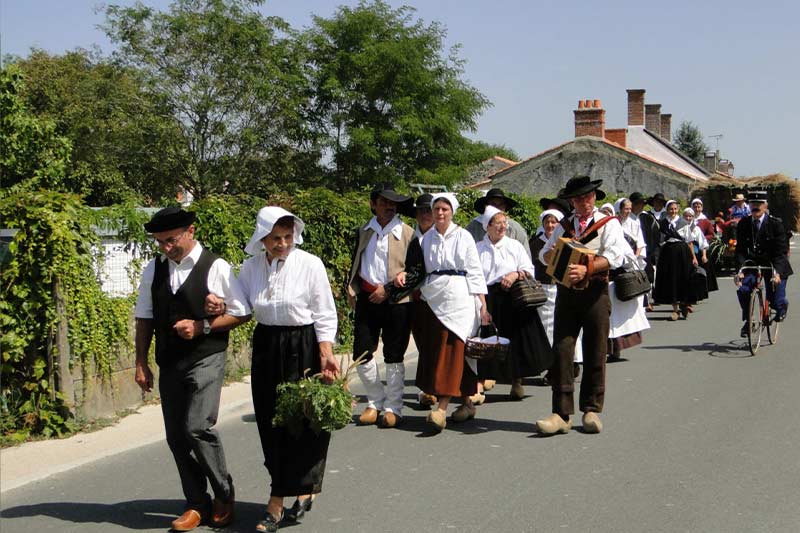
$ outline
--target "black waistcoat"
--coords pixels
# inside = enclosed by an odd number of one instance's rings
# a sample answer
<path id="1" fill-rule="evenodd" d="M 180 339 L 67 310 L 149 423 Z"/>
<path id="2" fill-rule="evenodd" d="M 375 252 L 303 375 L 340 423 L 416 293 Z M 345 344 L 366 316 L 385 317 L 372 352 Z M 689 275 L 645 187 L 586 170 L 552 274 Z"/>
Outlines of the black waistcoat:
<path id="1" fill-rule="evenodd" d="M 153 316 L 156 340 L 155 351 L 157 364 L 161 367 L 170 366 L 183 359 L 198 360 L 212 354 L 227 350 L 229 332 L 213 332 L 207 335 L 201 333 L 195 338 L 188 340 L 179 337 L 173 327 L 176 322 L 183 319 L 201 320 L 208 317 L 204 310 L 205 299 L 209 293 L 207 280 L 210 267 L 218 257 L 204 248 L 200 257 L 187 278 L 175 294 L 172 294 L 169 281 L 169 268 L 167 260 L 156 260 L 154 277 L 151 289 L 153 304 Z"/>

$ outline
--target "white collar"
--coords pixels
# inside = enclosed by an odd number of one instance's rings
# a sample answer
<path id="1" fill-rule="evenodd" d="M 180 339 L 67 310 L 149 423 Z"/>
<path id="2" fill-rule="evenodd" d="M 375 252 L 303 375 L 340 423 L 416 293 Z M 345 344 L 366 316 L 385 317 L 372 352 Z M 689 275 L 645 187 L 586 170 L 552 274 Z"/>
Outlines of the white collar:
<path id="1" fill-rule="evenodd" d="M 366 227 L 366 229 L 372 229 L 380 238 L 391 232 L 396 239 L 400 239 L 402 235 L 402 222 L 397 215 L 386 225 L 383 229 L 377 221 L 377 217 L 375 215 L 369 222 Z"/>
<path id="2" fill-rule="evenodd" d="M 504 248 L 508 238 L 506 234 L 499 240 L 493 244 L 487 232 L 482 239 L 488 245 L 493 248 L 498 249 Z"/>
<path id="3" fill-rule="evenodd" d="M 439 238 L 446 239 L 456 231 L 459 227 L 458 225 L 451 221 L 449 225 L 442 236 L 435 227 L 435 225 L 431 228 L 434 232 Z"/>
<path id="4" fill-rule="evenodd" d="M 168 258 L 165 254 L 161 254 L 161 258 L 162 262 L 168 260 L 173 264 L 177 266 L 192 266 L 197 263 L 202 253 L 203 248 L 199 241 L 195 241 L 195 245 L 188 255 L 183 258 L 180 262 L 176 262 Z"/>

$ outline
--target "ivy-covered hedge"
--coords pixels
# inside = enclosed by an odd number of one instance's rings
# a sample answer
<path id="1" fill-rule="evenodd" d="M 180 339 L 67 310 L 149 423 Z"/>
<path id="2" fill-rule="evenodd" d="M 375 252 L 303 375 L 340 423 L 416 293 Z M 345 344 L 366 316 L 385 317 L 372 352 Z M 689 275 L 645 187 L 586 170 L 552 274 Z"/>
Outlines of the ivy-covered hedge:
<path id="1" fill-rule="evenodd" d="M 0 312 L 3 390 L 0 396 L 0 429 L 5 441 L 26 438 L 30 435 L 63 435 L 74 429 L 62 398 L 48 379 L 55 350 L 53 337 L 58 319 L 53 295 L 55 280 L 59 280 L 66 302 L 72 364 L 79 363 L 85 368 L 91 368 L 108 377 L 121 347 L 132 348 L 131 316 L 135 297 L 111 298 L 103 293 L 95 273 L 98 249 L 97 227 L 113 228 L 121 238 L 146 254 L 157 250 L 142 228 L 148 216 L 130 204 L 95 210 L 85 207 L 78 196 L 43 191 L 33 192 L 8 191 L 0 196 L 0 227 L 19 229 L 5 253 L 0 278 Z M 188 209 L 197 212 L 197 239 L 238 268 L 246 257 L 243 249 L 253 231 L 258 210 L 265 205 L 279 205 L 296 214 L 306 222 L 303 249 L 322 258 L 327 268 L 339 315 L 339 342 L 344 351 L 352 344 L 352 317 L 345 291 L 356 230 L 371 218 L 368 191 L 340 194 L 319 187 L 291 195 L 278 195 L 265 199 L 247 195 L 210 197 L 196 202 Z M 510 212 L 530 233 L 535 229 L 540 209 L 537 199 L 517 198 L 521 204 Z M 476 190 L 457 193 L 461 204 L 455 222 L 465 226 L 476 214 L 471 207 L 480 194 Z M 231 348 L 244 349 L 249 345 L 253 322 L 234 331 Z M 138 275 L 143 262 L 131 264 L 134 276 Z"/>

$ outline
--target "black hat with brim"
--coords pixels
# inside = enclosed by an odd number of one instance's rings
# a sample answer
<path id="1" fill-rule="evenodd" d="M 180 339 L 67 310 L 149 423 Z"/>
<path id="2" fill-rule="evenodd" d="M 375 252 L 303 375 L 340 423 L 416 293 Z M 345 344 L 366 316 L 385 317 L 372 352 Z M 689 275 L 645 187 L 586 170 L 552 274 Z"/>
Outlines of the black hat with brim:
<path id="1" fill-rule="evenodd" d="M 667 201 L 665 197 L 662 193 L 656 193 L 656 194 L 646 200 L 646 204 L 653 206 L 653 202 L 656 200 L 660 200 L 664 205 Z"/>
<path id="2" fill-rule="evenodd" d="M 646 202 L 646 199 L 647 200 L 642 193 L 641 193 L 637 191 L 631 194 L 628 198 L 631 202 L 632 203 L 641 202 L 639 201 Z"/>
<path id="3" fill-rule="evenodd" d="M 391 183 L 385 182 L 376 186 L 372 191 L 370 195 L 371 201 L 376 201 L 378 197 L 382 197 L 397 204 L 397 212 L 404 215 L 413 217 L 415 214 L 414 205 L 414 201 L 412 197 L 403 195 L 395 191 L 394 187 Z"/>
<path id="4" fill-rule="evenodd" d="M 555 204 L 557 210 L 561 211 L 565 215 L 571 212 L 571 207 L 568 201 L 563 199 L 557 198 L 547 198 L 545 197 L 540 199 L 539 203 L 540 207 L 544 210 L 549 209 L 551 204 Z"/>
<path id="5" fill-rule="evenodd" d="M 190 226 L 195 221 L 196 213 L 186 211 L 179 207 L 169 207 L 161 210 L 154 214 L 150 221 L 144 224 L 144 229 L 149 233 L 157 233 Z"/>
<path id="6" fill-rule="evenodd" d="M 748 191 L 747 196 L 748 202 L 755 202 L 759 203 L 768 201 L 768 195 L 767 191 L 759 190 Z"/>
<path id="7" fill-rule="evenodd" d="M 601 200 L 605 198 L 605 193 L 598 188 L 602 184 L 602 180 L 591 180 L 590 176 L 583 175 L 585 176 L 576 176 L 569 179 L 565 187 L 559 191 L 558 198 L 563 199 L 573 198 L 594 191 L 596 194 L 596 200 Z"/>
<path id="8" fill-rule="evenodd" d="M 433 199 L 433 195 L 429 193 L 425 193 L 416 198 L 414 206 L 416 208 L 431 208 L 431 203 Z"/>
<path id="9" fill-rule="evenodd" d="M 486 195 L 476 200 L 474 204 L 474 208 L 479 214 L 483 214 L 489 200 L 493 198 L 498 198 L 503 200 L 506 204 L 506 211 L 510 210 L 518 204 L 518 202 L 509 197 L 506 196 L 502 190 L 498 188 L 494 188 L 489 190 Z"/>

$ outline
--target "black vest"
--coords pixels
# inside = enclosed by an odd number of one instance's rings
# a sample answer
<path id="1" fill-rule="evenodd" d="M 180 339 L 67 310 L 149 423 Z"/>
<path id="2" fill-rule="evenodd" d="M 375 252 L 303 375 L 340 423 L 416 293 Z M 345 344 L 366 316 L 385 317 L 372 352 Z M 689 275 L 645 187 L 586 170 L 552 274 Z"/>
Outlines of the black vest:
<path id="1" fill-rule="evenodd" d="M 204 310 L 205 299 L 209 293 L 207 280 L 210 267 L 218 257 L 204 248 L 199 259 L 192 269 L 188 277 L 175 294 L 172 294 L 169 281 L 169 268 L 167 260 L 156 259 L 154 277 L 151 289 L 156 342 L 155 347 L 156 362 L 160 367 L 171 366 L 181 360 L 198 360 L 209 355 L 227 350 L 229 332 L 213 332 L 207 335 L 201 333 L 189 341 L 179 337 L 173 327 L 176 322 L 183 319 L 201 320 L 208 317 Z"/>

